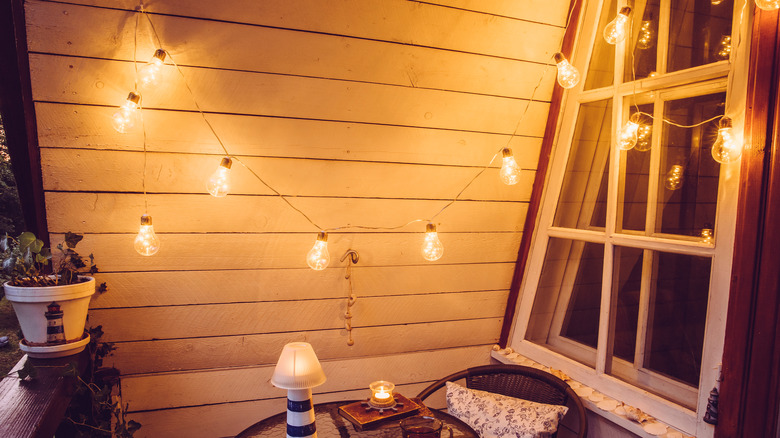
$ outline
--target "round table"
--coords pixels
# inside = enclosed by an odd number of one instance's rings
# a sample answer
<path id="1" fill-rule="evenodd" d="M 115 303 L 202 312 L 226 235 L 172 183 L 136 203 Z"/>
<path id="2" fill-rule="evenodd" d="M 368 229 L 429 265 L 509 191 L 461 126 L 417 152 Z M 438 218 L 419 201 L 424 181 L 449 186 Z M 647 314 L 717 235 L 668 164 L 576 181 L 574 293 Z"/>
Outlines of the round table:
<path id="1" fill-rule="evenodd" d="M 372 430 L 357 431 L 351 423 L 339 414 L 338 407 L 355 402 L 355 400 L 314 404 L 316 426 L 318 438 L 339 438 L 350 437 L 373 438 L 398 438 L 402 436 L 398 421 L 390 421 Z M 281 413 L 264 419 L 241 432 L 236 438 L 278 438 L 286 436 L 286 426 L 287 412 Z M 451 415 L 434 409 L 429 409 L 433 416 L 439 419 L 452 428 L 454 437 L 478 438 L 477 434 L 465 423 Z M 448 438 L 447 432 L 442 432 L 443 438 Z"/>

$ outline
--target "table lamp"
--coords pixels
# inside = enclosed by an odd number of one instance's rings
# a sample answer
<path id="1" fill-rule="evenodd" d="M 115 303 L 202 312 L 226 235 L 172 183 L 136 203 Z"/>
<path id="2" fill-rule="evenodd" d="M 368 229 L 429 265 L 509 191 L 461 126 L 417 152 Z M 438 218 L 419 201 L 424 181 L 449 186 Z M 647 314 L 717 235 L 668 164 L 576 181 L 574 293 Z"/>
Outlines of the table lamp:
<path id="1" fill-rule="evenodd" d="M 287 438 L 317 437 L 311 388 L 324 384 L 326 377 L 311 345 L 304 342 L 293 342 L 285 345 L 280 356 L 270 383 L 277 387 L 288 390 L 287 405 Z"/>

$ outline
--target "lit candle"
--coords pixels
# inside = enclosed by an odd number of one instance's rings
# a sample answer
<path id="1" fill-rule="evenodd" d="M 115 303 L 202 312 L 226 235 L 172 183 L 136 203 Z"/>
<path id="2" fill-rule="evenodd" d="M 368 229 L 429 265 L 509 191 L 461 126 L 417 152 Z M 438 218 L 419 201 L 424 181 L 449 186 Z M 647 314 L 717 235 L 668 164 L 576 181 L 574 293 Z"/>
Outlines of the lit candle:
<path id="1" fill-rule="evenodd" d="M 371 398 L 369 404 L 375 407 L 387 407 L 396 404 L 393 395 L 394 384 L 387 381 L 379 380 L 381 381 L 376 381 L 370 384 L 370 388 L 372 392 Z"/>

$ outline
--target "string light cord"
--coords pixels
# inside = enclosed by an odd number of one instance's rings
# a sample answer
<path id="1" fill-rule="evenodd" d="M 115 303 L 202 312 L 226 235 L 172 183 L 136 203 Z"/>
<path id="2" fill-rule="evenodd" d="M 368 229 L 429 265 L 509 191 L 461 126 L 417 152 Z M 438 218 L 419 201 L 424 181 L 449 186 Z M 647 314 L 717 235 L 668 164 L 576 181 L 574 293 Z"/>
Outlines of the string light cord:
<path id="1" fill-rule="evenodd" d="M 665 118 L 661 118 L 662 122 L 672 126 L 687 129 L 698 127 L 718 119 L 722 119 L 726 115 L 721 114 L 692 125 L 685 125 L 679 124 Z M 639 111 L 632 114 L 633 115 L 643 115 L 655 120 L 655 116 L 645 112 Z"/>
<path id="2" fill-rule="evenodd" d="M 144 204 L 144 213 L 148 215 L 148 199 L 146 185 L 147 155 L 147 135 L 145 127 L 145 119 L 141 113 L 142 133 L 143 137 L 142 141 L 143 153 L 142 187 Z M 137 60 L 138 38 L 138 32 L 140 16 L 136 15 L 134 39 L 133 62 L 135 75 L 134 76 L 134 92 L 138 93 L 138 79 L 139 77 Z M 138 106 L 139 113 L 143 111 L 142 101 L 139 101 Z M 140 7 L 143 12 L 143 3 L 141 3 Z"/>
<path id="3" fill-rule="evenodd" d="M 480 169 L 451 200 L 429 219 L 414 219 L 401 225 L 386 227 L 348 224 L 343 226 L 324 229 L 320 226 L 304 212 L 291 203 L 287 198 L 268 183 L 255 171 L 239 158 L 231 155 L 226 146 L 201 107 L 181 68 L 171 53 L 166 51 L 171 62 L 181 77 L 186 89 L 190 95 L 196 109 L 203 119 L 218 142 L 226 156 L 230 157 L 238 162 L 246 169 L 260 182 L 286 203 L 290 207 L 306 219 L 312 226 L 324 231 L 335 231 L 347 229 L 358 229 L 380 231 L 388 231 L 401 229 L 418 222 L 430 222 L 459 200 L 463 193 L 493 164 L 500 153 L 509 146 L 514 138 L 531 105 L 535 100 L 535 95 L 543 82 L 551 65 L 547 64 L 539 80 L 533 89 L 531 95 L 506 144 L 495 153 L 487 164 Z M 162 42 L 151 18 L 141 2 L 139 12 L 145 16 L 148 21 L 158 47 L 162 47 Z M 576 0 L 569 11 L 564 29 L 568 28 L 577 4 Z M 138 22 L 139 16 L 136 16 L 136 47 L 138 35 Z M 144 127 L 144 150 L 146 153 L 146 133 Z M 133 60 L 137 72 L 136 53 Z M 563 36 L 559 45 L 562 44 Z"/>

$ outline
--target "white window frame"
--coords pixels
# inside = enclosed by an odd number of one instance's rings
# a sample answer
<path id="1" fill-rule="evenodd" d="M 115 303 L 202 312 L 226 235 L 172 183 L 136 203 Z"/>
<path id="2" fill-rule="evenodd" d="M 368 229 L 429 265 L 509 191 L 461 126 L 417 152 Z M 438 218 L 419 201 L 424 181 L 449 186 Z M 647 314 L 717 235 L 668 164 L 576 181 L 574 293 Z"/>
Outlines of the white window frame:
<path id="1" fill-rule="evenodd" d="M 705 244 L 697 240 L 659 235 L 648 236 L 616 231 L 620 154 L 610 153 L 611 172 L 608 191 L 606 231 L 553 227 L 555 212 L 564 177 L 580 104 L 603 99 L 612 99 L 613 117 L 612 124 L 613 146 L 616 130 L 628 116 L 623 114 L 624 97 L 656 90 L 654 132 L 660 132 L 659 99 L 665 101 L 727 90 L 726 107 L 734 122 L 734 131 L 741 134 L 743 126 L 748 67 L 752 1 L 735 0 L 732 28 L 734 46 L 731 59 L 637 81 L 623 85 L 625 43 L 616 47 L 614 86 L 582 92 L 584 81 L 565 95 L 556 138 L 530 252 L 509 344 L 517 352 L 538 362 L 563 371 L 576 380 L 610 396 L 638 408 L 686 433 L 702 437 L 714 436 L 714 427 L 703 422 L 709 392 L 718 382 L 722 354 L 735 228 L 739 174 L 739 162 L 728 165 L 721 165 L 716 218 L 716 245 Z M 644 270 L 649 269 L 648 256 L 652 250 L 710 257 L 712 261 L 709 297 L 699 387 L 695 412 L 607 374 L 607 341 L 609 336 L 613 254 L 614 246 L 638 247 L 646 250 Z M 598 339 L 595 369 L 525 339 L 527 327 L 550 236 L 603 244 L 605 251 Z M 583 6 L 573 63 L 582 72 L 586 72 L 595 37 L 601 38 L 601 29 L 596 29 L 601 8 L 609 0 L 588 0 Z M 659 160 L 657 156 L 651 163 L 648 208 L 654 208 Z M 661 30 L 669 25 L 662 20 L 658 43 L 659 50 L 666 50 L 667 42 Z M 558 336 L 556 340 L 564 349 L 566 344 L 582 350 L 582 345 Z M 616 359 L 618 366 L 633 370 L 634 364 Z M 648 294 L 643 292 L 641 307 L 648 309 Z M 647 325 L 647 314 L 640 309 L 641 324 Z M 661 0 L 661 8 L 668 8 L 672 0 Z M 653 135 L 654 149 L 661 136 Z M 670 378 L 669 385 L 680 386 Z M 624 4 L 618 0 L 618 9 Z"/>

